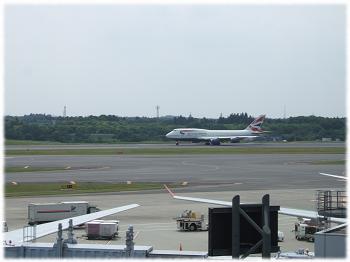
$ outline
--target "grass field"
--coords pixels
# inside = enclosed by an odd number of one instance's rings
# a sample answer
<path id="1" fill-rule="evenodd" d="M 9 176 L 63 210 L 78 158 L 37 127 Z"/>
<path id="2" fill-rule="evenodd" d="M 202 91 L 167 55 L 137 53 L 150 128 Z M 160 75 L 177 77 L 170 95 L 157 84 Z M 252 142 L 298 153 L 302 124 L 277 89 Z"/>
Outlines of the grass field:
<path id="1" fill-rule="evenodd" d="M 5 145 L 57 145 L 62 144 L 59 142 L 46 141 L 42 141 L 24 140 L 14 140 L 9 139 L 5 140 Z"/>
<path id="2" fill-rule="evenodd" d="M 161 144 L 168 143 L 168 141 L 149 141 L 133 142 L 129 142 L 117 141 L 102 143 L 65 143 L 50 141 L 43 141 L 23 140 L 16 140 L 9 139 L 5 140 L 5 145 L 64 145 L 72 145 L 83 144 L 87 144 L 94 145 L 92 144 L 100 145 L 113 143 L 122 144 L 140 144 L 138 143 L 147 144 Z"/>
<path id="3" fill-rule="evenodd" d="M 26 172 L 38 172 L 55 171 L 59 171 L 68 170 L 68 168 L 64 167 L 36 167 L 30 166 L 28 167 L 6 167 L 5 169 L 5 173 L 9 173 Z"/>
<path id="4" fill-rule="evenodd" d="M 134 183 L 130 184 L 124 183 L 107 183 L 83 182 L 72 185 L 72 189 L 67 189 L 68 184 L 60 183 L 17 183 L 19 184 L 7 183 L 5 185 L 5 197 L 33 196 L 44 195 L 70 195 L 77 194 L 94 193 L 111 192 L 134 191 L 160 189 L 164 188 L 163 184 L 159 183 Z M 176 188 L 177 184 L 172 184 L 171 186 Z"/>
<path id="5" fill-rule="evenodd" d="M 114 148 L 108 149 L 104 148 L 100 149 L 54 149 L 46 150 L 48 149 L 29 150 L 31 149 L 23 150 L 5 150 L 5 156 L 22 155 L 174 155 L 197 154 L 345 154 L 345 148 L 339 147 L 280 147 L 276 148 L 266 147 L 243 148 L 241 147 L 237 148 L 233 147 L 213 147 L 191 148 L 177 147 L 175 148 L 120 148 L 116 149 Z"/>
<path id="6" fill-rule="evenodd" d="M 312 161 L 311 164 L 316 165 L 344 165 L 346 164 L 345 160 L 319 160 L 317 161 Z"/>

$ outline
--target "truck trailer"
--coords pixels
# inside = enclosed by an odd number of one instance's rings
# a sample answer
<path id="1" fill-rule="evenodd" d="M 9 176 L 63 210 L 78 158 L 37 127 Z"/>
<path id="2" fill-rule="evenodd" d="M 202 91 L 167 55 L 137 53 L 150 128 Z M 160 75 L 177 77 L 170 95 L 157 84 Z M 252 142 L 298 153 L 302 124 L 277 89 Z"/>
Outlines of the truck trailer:
<path id="1" fill-rule="evenodd" d="M 68 218 L 87 214 L 99 211 L 99 209 L 95 206 L 90 205 L 87 201 L 73 201 L 71 202 L 47 203 L 30 203 L 28 206 L 28 224 L 31 225 L 49 222 Z"/>
<path id="2" fill-rule="evenodd" d="M 118 220 L 95 220 L 87 223 L 85 228 L 87 236 L 87 239 L 113 239 L 117 237 L 118 236 L 119 222 Z"/>

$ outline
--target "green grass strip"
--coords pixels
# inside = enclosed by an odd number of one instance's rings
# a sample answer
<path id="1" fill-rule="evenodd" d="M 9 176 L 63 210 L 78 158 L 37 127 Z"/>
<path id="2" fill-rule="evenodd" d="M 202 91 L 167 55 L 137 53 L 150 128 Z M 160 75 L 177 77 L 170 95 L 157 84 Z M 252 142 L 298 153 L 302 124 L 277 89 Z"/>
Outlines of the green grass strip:
<path id="1" fill-rule="evenodd" d="M 311 164 L 316 165 L 345 165 L 345 160 L 320 160 L 316 161 L 312 161 Z"/>
<path id="2" fill-rule="evenodd" d="M 24 140 L 18 140 L 6 139 L 5 141 L 5 145 L 58 145 L 63 144 L 59 142 L 47 141 L 42 141 Z"/>
<path id="3" fill-rule="evenodd" d="M 237 148 L 233 147 L 203 147 L 199 148 L 187 147 L 176 147 L 172 148 L 121 148 L 99 149 L 65 149 L 33 150 L 29 149 L 25 150 L 5 150 L 5 156 L 22 155 L 174 155 L 197 154 L 345 154 L 345 147 L 278 147 L 274 148 L 268 147 L 251 147 L 247 148 L 241 147 Z"/>
<path id="4" fill-rule="evenodd" d="M 139 143 L 146 144 L 167 144 L 170 142 L 168 141 L 160 141 L 154 140 L 156 141 L 151 140 L 134 142 L 117 141 L 103 142 L 93 143 L 95 142 L 88 143 L 84 142 L 78 143 L 80 142 L 72 143 L 68 143 L 49 141 L 44 141 L 24 140 L 18 140 L 6 139 L 5 141 L 5 145 L 29 145 L 27 146 L 34 145 L 60 145 L 64 146 L 81 145 L 104 145 L 112 143 L 123 144 L 141 144 Z"/>
<path id="5" fill-rule="evenodd" d="M 72 189 L 67 189 L 68 184 L 60 183 L 17 183 L 19 184 L 7 183 L 5 185 L 5 197 L 33 196 L 48 195 L 69 195 L 91 193 L 118 192 L 127 191 L 136 191 L 145 190 L 160 189 L 164 188 L 162 183 L 134 183 L 130 184 L 122 183 L 106 183 L 82 182 L 74 184 Z M 176 185 L 172 183 L 171 187 L 176 187 Z"/>
<path id="6" fill-rule="evenodd" d="M 31 167 L 33 166 L 27 167 L 28 168 L 21 166 L 23 167 L 6 167 L 5 170 L 6 173 L 10 173 L 25 172 L 39 172 L 56 171 L 60 171 L 69 170 L 69 169 L 61 167 Z"/>

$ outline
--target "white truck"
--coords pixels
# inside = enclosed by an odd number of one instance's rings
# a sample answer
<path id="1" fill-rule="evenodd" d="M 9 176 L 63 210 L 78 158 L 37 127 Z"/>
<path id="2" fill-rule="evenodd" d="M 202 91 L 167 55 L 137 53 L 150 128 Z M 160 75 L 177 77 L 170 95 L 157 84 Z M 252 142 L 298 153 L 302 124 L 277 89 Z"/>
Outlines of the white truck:
<path id="1" fill-rule="evenodd" d="M 304 219 L 295 223 L 295 230 L 294 228 L 295 234 L 295 238 L 298 240 L 306 240 L 310 242 L 313 242 L 314 240 L 314 234 L 319 231 L 323 229 L 323 227 L 321 226 L 319 226 L 315 223 L 316 222 L 309 219 Z"/>
<path id="2" fill-rule="evenodd" d="M 284 233 L 282 231 L 278 231 L 278 242 L 283 242 L 284 240 Z"/>
<path id="3" fill-rule="evenodd" d="M 204 222 L 204 216 L 202 213 L 200 216 L 196 213 L 191 211 L 192 210 L 185 210 L 180 216 L 175 218 L 177 222 L 177 229 L 181 231 L 195 231 L 200 230 L 200 231 L 209 229 L 208 228 L 207 226 Z"/>
<path id="4" fill-rule="evenodd" d="M 28 224 L 31 225 L 49 222 L 68 218 L 87 214 L 99 211 L 99 209 L 95 206 L 90 205 L 87 201 L 73 201 L 71 202 L 47 203 L 32 203 L 28 205 Z"/>

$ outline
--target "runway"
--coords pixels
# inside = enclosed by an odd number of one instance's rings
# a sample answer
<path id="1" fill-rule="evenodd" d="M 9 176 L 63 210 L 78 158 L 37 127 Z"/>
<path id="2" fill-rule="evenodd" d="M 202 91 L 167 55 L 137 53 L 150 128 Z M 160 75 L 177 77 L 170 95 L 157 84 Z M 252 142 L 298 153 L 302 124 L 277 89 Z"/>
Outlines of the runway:
<path id="1" fill-rule="evenodd" d="M 318 171 L 338 175 L 343 175 L 346 165 L 319 165 L 317 161 L 338 160 L 344 160 L 345 155 L 341 154 L 239 154 L 226 155 L 144 156 L 129 156 L 125 155 L 117 156 L 17 156 L 6 158 L 6 167 L 22 166 L 49 167 L 69 167 L 69 169 L 61 171 L 6 173 L 6 182 L 14 181 L 19 182 L 65 182 L 70 181 L 83 182 L 123 182 L 127 181 L 144 182 L 179 183 L 186 181 L 192 185 L 206 186 L 209 190 L 217 185 L 224 189 L 231 190 L 243 190 L 289 188 L 312 188 L 322 186 L 327 182 L 329 186 L 336 187 L 343 186 L 345 182 L 318 175 Z"/>
<path id="2" fill-rule="evenodd" d="M 6 145 L 5 148 L 7 150 L 39 150 L 62 149 L 97 149 L 130 148 L 172 148 L 176 147 L 174 142 L 169 142 L 167 143 L 156 143 L 118 144 L 61 144 L 39 145 Z M 233 147 L 237 148 L 246 147 L 345 147 L 345 142 L 249 142 L 247 143 L 223 143 L 219 146 L 209 146 L 212 147 Z M 179 147 L 208 147 L 201 143 L 180 142 Z"/>

